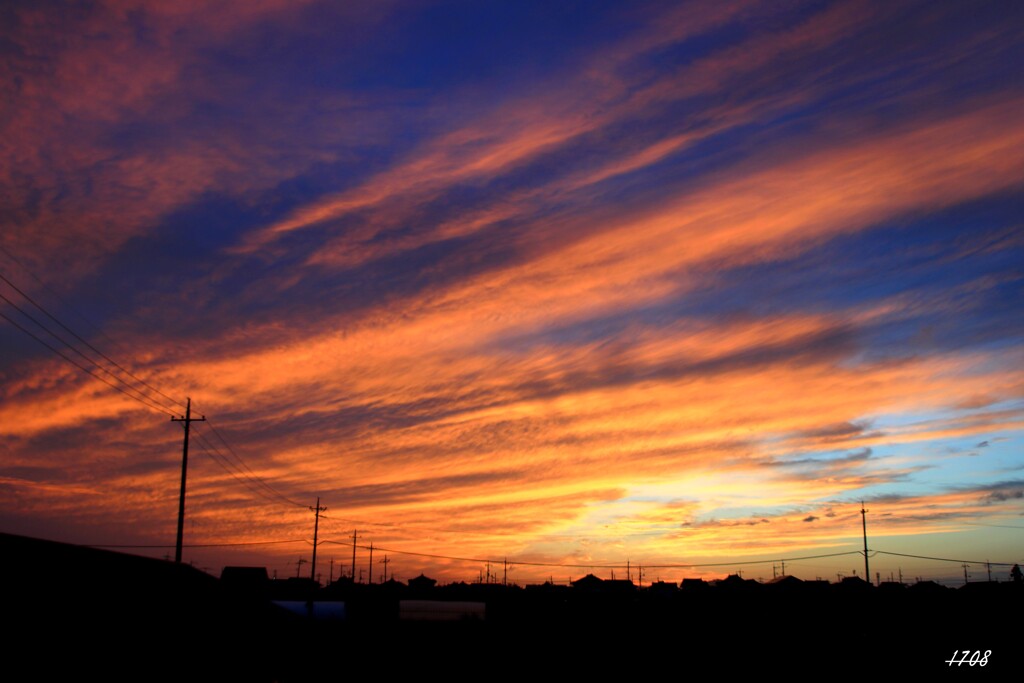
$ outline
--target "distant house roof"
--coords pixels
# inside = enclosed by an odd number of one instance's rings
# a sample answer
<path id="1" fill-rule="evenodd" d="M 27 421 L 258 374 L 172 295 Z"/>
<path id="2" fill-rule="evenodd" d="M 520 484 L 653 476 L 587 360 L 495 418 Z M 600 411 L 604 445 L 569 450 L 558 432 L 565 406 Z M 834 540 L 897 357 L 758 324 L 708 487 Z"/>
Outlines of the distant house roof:
<path id="1" fill-rule="evenodd" d="M 408 584 L 410 588 L 432 588 L 436 585 L 437 581 L 422 574 L 409 580 Z"/>
<path id="2" fill-rule="evenodd" d="M 782 575 L 774 578 L 770 581 L 766 583 L 770 585 L 783 586 L 798 586 L 804 583 L 802 580 L 791 575 Z"/>
<path id="3" fill-rule="evenodd" d="M 588 574 L 582 578 L 572 582 L 572 586 L 576 589 L 587 591 L 607 593 L 619 593 L 623 592 L 634 591 L 636 588 L 632 581 L 621 579 L 602 579 L 591 574 Z"/>
<path id="4" fill-rule="evenodd" d="M 671 592 L 676 590 L 679 588 L 675 583 L 662 581 L 659 580 L 651 583 L 648 589 L 652 591 L 661 592 Z"/>
<path id="5" fill-rule="evenodd" d="M 587 574 L 586 576 L 571 582 L 573 587 L 576 588 L 588 590 L 599 590 L 605 581 L 592 574 Z"/>
<path id="6" fill-rule="evenodd" d="M 716 585 L 720 588 L 724 588 L 728 589 L 735 588 L 746 588 L 752 585 L 759 585 L 754 579 L 744 579 L 737 574 L 732 574 L 723 579 L 717 580 Z"/>

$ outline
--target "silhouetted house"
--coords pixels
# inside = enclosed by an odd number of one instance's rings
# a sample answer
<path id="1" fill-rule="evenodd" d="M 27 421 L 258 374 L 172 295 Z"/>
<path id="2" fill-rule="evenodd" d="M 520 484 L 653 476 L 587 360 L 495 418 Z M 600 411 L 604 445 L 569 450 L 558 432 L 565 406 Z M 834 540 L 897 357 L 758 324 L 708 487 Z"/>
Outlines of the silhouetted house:
<path id="1" fill-rule="evenodd" d="M 546 599 L 551 599 L 557 596 L 563 596 L 568 592 L 572 590 L 571 586 L 560 585 L 549 582 L 541 584 L 530 584 L 524 587 L 526 594 L 532 597 L 540 597 Z"/>
<path id="2" fill-rule="evenodd" d="M 695 592 L 707 590 L 710 586 L 702 578 L 684 578 L 681 583 L 681 589 L 685 592 Z"/>
<path id="3" fill-rule="evenodd" d="M 833 589 L 843 594 L 867 593 L 872 589 L 872 585 L 858 576 L 843 577 L 839 583 L 833 585 Z"/>
<path id="4" fill-rule="evenodd" d="M 603 584 L 606 582 L 592 574 L 587 574 L 586 576 L 571 582 L 573 588 L 582 592 L 595 593 L 601 592 Z"/>
<path id="5" fill-rule="evenodd" d="M 715 582 L 715 586 L 718 590 L 723 591 L 732 592 L 747 591 L 761 588 L 761 584 L 752 579 L 744 579 L 735 573 Z"/>
<path id="6" fill-rule="evenodd" d="M 958 591 L 962 593 L 967 593 L 973 596 L 982 595 L 988 595 L 997 593 L 1001 587 L 996 581 L 979 581 L 977 582 L 970 582 L 959 587 Z"/>
<path id="7" fill-rule="evenodd" d="M 591 574 L 589 574 L 584 577 L 572 582 L 572 587 L 580 592 L 607 595 L 623 595 L 635 593 L 636 587 L 631 580 L 613 579 L 601 579 Z"/>
<path id="8" fill-rule="evenodd" d="M 799 578 L 789 575 L 783 575 L 774 578 L 766 584 L 773 592 L 780 592 L 787 593 L 801 591 L 804 587 L 804 582 Z"/>
<path id="9" fill-rule="evenodd" d="M 878 589 L 886 594 L 896 594 L 901 593 L 907 589 L 905 584 L 895 581 L 884 581 L 879 584 Z"/>
<path id="10" fill-rule="evenodd" d="M 435 592 L 440 596 L 440 599 L 457 601 L 462 600 L 472 600 L 477 594 L 476 587 L 462 581 L 441 586 L 437 586 Z M 413 588 L 413 583 L 416 579 L 410 580 L 410 588 Z"/>
<path id="11" fill-rule="evenodd" d="M 919 595 L 932 595 L 945 594 L 949 589 L 933 581 L 928 580 L 924 581 L 919 581 L 908 586 L 908 590 L 914 594 Z"/>
<path id="12" fill-rule="evenodd" d="M 676 593 L 679 590 L 675 583 L 660 581 L 660 580 L 651 583 L 647 589 L 651 594 L 660 595 L 667 595 Z"/>
<path id="13" fill-rule="evenodd" d="M 437 581 L 422 574 L 408 581 L 408 588 L 419 591 L 423 591 L 431 589 L 436 585 Z"/>
<path id="14" fill-rule="evenodd" d="M 817 579 L 813 580 L 807 580 L 803 582 L 803 590 L 810 593 L 821 594 L 830 590 L 831 585 L 827 580 L 821 579 Z"/>

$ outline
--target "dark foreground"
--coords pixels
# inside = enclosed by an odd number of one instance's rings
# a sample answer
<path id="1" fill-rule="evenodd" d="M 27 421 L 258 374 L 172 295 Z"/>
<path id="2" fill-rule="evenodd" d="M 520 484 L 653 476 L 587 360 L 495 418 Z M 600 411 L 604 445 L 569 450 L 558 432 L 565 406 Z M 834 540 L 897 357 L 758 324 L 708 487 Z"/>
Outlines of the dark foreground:
<path id="1" fill-rule="evenodd" d="M 278 609 L 266 596 L 237 590 L 200 571 L 158 560 L 1 534 L 4 622 L 11 635 L 4 644 L 5 680 L 47 680 L 99 676 L 106 680 L 328 680 L 434 674 L 460 679 L 472 677 L 622 675 L 682 679 L 699 675 L 785 672 L 833 678 L 839 672 L 886 678 L 891 673 L 947 674 L 958 678 L 1018 674 L 1024 669 L 1021 614 L 1024 592 L 1015 584 L 990 584 L 957 591 L 888 591 L 866 586 L 837 590 L 734 590 L 662 593 L 648 591 L 611 594 L 573 590 L 523 591 L 491 586 L 463 590 L 458 598 L 484 599 L 488 608 L 484 620 L 445 623 L 400 621 L 397 595 L 351 588 L 345 596 L 348 619 L 343 622 L 316 621 Z M 946 664 L 955 651 L 989 651 L 986 666 Z"/>

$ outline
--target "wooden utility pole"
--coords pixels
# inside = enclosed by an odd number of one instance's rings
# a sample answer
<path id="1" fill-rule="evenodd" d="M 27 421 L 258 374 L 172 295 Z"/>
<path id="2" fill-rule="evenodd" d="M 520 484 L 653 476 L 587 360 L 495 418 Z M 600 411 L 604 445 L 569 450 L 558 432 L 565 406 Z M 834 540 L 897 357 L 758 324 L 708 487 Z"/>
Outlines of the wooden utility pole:
<path id="1" fill-rule="evenodd" d="M 384 558 L 381 562 L 384 566 L 384 571 L 383 582 L 386 583 L 388 579 L 388 573 L 387 566 L 389 562 L 389 558 L 386 554 Z"/>
<path id="2" fill-rule="evenodd" d="M 369 547 L 368 580 L 368 585 L 373 583 L 372 579 L 373 557 L 373 543 L 371 542 Z"/>
<path id="3" fill-rule="evenodd" d="M 356 551 L 357 535 L 358 531 L 354 529 L 352 537 L 353 538 L 352 551 L 352 567 L 351 574 L 353 582 L 354 584 L 356 580 L 356 571 L 355 567 L 356 563 Z"/>
<path id="4" fill-rule="evenodd" d="M 868 554 L 868 549 L 866 531 L 866 513 L 867 511 L 864 507 L 864 503 L 862 500 L 862 507 L 861 511 L 862 517 L 863 541 L 864 565 L 865 578 L 866 582 L 870 583 L 869 561 Z"/>
<path id="5" fill-rule="evenodd" d="M 175 562 L 180 565 L 182 559 L 183 535 L 185 508 L 187 465 L 190 425 L 191 421 L 205 421 L 205 417 L 195 418 L 191 417 L 191 400 L 187 397 L 186 412 L 184 417 L 171 417 L 171 421 L 184 423 L 183 457 L 182 464 L 176 541 Z"/>
<path id="6" fill-rule="evenodd" d="M 318 538 L 318 523 L 321 510 L 322 511 L 326 511 L 327 507 L 320 507 L 320 499 L 318 496 L 316 506 L 308 508 L 316 513 L 315 514 L 314 539 L 313 544 L 311 568 L 311 580 L 316 580 L 316 561 Z M 333 574 L 333 560 L 332 562 L 332 576 Z"/>

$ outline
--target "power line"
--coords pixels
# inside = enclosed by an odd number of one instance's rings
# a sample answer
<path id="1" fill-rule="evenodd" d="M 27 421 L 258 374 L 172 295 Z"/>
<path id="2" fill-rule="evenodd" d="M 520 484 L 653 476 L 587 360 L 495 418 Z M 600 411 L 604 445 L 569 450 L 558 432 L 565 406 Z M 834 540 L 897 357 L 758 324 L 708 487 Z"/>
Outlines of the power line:
<path id="1" fill-rule="evenodd" d="M 299 543 L 308 543 L 308 540 L 302 539 L 291 539 L 287 540 L 283 540 L 252 542 L 218 543 L 200 544 L 184 544 L 182 548 L 199 548 L 222 547 L 248 546 Z M 175 545 L 154 545 L 150 544 L 144 545 L 128 545 L 122 544 L 118 545 L 108 544 L 82 544 L 86 547 L 98 548 L 153 549 L 160 549 L 175 548 Z"/>
<path id="2" fill-rule="evenodd" d="M 66 308 L 75 315 L 89 327 L 111 343 L 117 349 L 124 352 L 124 347 L 108 335 L 96 324 L 78 310 L 44 281 L 32 272 L 26 265 L 7 249 L 0 245 L 0 251 L 4 254 L 16 265 Z"/>
<path id="3" fill-rule="evenodd" d="M 264 488 L 271 495 L 290 505 L 298 507 L 306 507 L 306 506 L 290 498 L 279 491 L 254 472 L 246 463 L 218 429 L 208 420 L 206 424 L 225 447 L 230 455 L 233 456 L 238 464 L 239 471 L 245 476 Z"/>
<path id="4" fill-rule="evenodd" d="M 58 349 L 52 346 L 47 342 L 0 311 L 0 316 L 20 330 L 61 357 L 68 362 L 112 388 L 153 410 L 173 417 L 174 413 L 170 412 L 165 408 L 133 394 L 114 384 L 94 372 L 71 358 Z"/>
<path id="5" fill-rule="evenodd" d="M 4 314 L 0 313 L 3 318 L 65 360 L 112 388 L 154 410 L 170 416 L 175 421 L 174 406 L 188 407 L 145 380 L 139 377 L 92 344 L 64 323 L 2 273 L 0 279 L 38 310 L 72 337 L 119 371 L 143 387 L 168 401 L 169 405 L 131 383 L 84 352 L 2 293 L 0 298 L 43 331 L 85 361 L 84 366 L 30 330 Z M 231 457 L 225 455 L 213 444 L 207 441 L 199 433 L 200 444 L 213 460 L 235 479 L 255 493 L 272 502 L 300 507 L 304 506 L 282 494 L 255 473 L 244 461 L 219 430 L 211 423 L 210 427 L 214 434 L 224 445 Z M 8 251 L 4 249 L 6 255 L 45 287 L 44 283 L 36 277 Z M 103 373 L 123 386 L 113 383 L 90 368 Z M 230 468 L 235 467 L 237 475 Z M 235 464 L 230 461 L 233 456 Z"/>
<path id="6" fill-rule="evenodd" d="M 122 387 L 112 383 L 89 368 L 76 361 L 34 333 L 0 311 L 1 317 L 69 363 L 115 390 L 155 411 L 169 416 L 174 420 L 175 414 L 167 410 L 164 406 L 154 403 L 143 394 L 118 378 L 123 384 L 137 393 L 131 393 Z M 229 460 L 214 445 L 209 443 L 201 434 L 196 434 L 201 446 L 210 454 L 212 459 L 230 475 L 255 493 L 274 503 L 279 503 L 283 502 L 288 505 L 297 506 L 301 505 L 281 494 L 267 484 L 255 474 L 247 475 L 239 469 L 243 476 L 247 476 L 270 491 L 275 497 L 268 496 L 259 489 L 249 485 L 245 479 L 239 478 L 229 467 Z M 60 340 L 106 373 L 111 374 L 72 346 Z M 0 298 L 10 302 L 0 293 Z M 240 457 L 234 454 L 236 459 L 241 462 Z"/>
<path id="7" fill-rule="evenodd" d="M 2 313 L 0 315 L 14 326 L 68 362 L 114 389 L 151 409 L 169 416 L 174 420 L 175 416 L 168 408 L 98 363 L 72 344 L 55 333 L 34 317 L 1 293 L 0 297 L 32 322 L 97 369 L 105 373 L 124 386 L 118 386 L 85 365 L 80 363 L 8 316 Z M 250 487 L 254 492 L 273 502 L 284 502 L 289 505 L 300 506 L 302 505 L 286 497 L 257 476 L 242 460 L 219 431 L 211 425 L 214 432 L 229 450 L 239 464 L 236 468 L 240 474 L 266 489 L 274 498 L 269 497 L 258 489 Z M 131 377 L 175 403 L 178 403 L 158 389 L 138 378 L 76 334 L 33 300 L 0 273 L 0 278 L 17 291 L 51 319 L 80 341 Z M 238 477 L 229 469 L 230 459 L 222 454 L 214 445 L 203 440 L 202 446 L 220 466 L 239 482 L 246 485 L 246 481 Z"/>
<path id="8" fill-rule="evenodd" d="M 862 555 L 861 551 L 848 551 L 844 552 L 787 558 L 779 558 L 767 560 L 736 561 L 730 562 L 690 564 L 668 564 L 662 565 L 648 564 L 644 563 L 644 568 L 656 568 L 660 569 L 667 568 L 708 567 L 763 564 L 786 561 L 786 562 L 835 557 L 850 555 Z"/>
<path id="9" fill-rule="evenodd" d="M 167 406 L 137 388 L 87 355 L 78 348 L 53 331 L 4 295 L 0 293 L 0 298 L 41 329 L 96 368 L 105 373 L 126 387 L 130 391 L 136 394 L 143 399 L 154 405 L 158 405 L 161 410 L 170 410 Z M 19 328 L 26 332 L 25 328 Z"/>
<path id="10" fill-rule="evenodd" d="M 491 558 L 471 558 L 400 550 L 373 545 L 375 550 L 394 553 L 428 558 L 479 563 L 493 562 L 497 563 L 504 562 L 506 558 L 499 560 Z M 773 560 L 737 561 L 710 563 L 658 564 L 644 564 L 645 568 L 655 568 L 659 569 L 678 568 L 709 567 L 762 564 L 781 561 L 777 558 Z M 530 566 L 605 569 L 626 569 L 629 564 L 600 564 L 552 563 L 523 561 L 512 559 L 511 564 Z M 851 555 L 861 555 L 860 551 L 849 551 L 845 552 L 788 558 L 782 558 L 783 561 L 794 561 Z M 325 540 L 320 542 L 346 546 L 354 546 L 352 542 Z M 358 545 L 359 548 L 368 549 L 368 546 Z"/>
<path id="11" fill-rule="evenodd" d="M 280 494 L 270 495 L 256 485 L 253 479 L 240 470 L 228 460 L 215 444 L 210 443 L 198 430 L 195 435 L 198 443 L 211 458 L 215 462 L 228 474 L 252 493 L 266 500 L 271 503 L 292 506 L 294 502 Z M 238 470 L 238 475 L 233 469 Z"/>
<path id="12" fill-rule="evenodd" d="M 174 405 L 185 407 L 180 401 L 174 399 L 131 372 L 105 354 L 58 319 L 17 286 L 0 272 L 0 279 L 5 282 L 40 311 L 76 339 L 124 373 L 136 381 L 168 400 Z M 9 303 L 14 304 L 5 298 Z"/>
<path id="13" fill-rule="evenodd" d="M 45 332 L 99 370 L 105 373 L 126 387 L 127 391 L 119 389 L 124 393 L 141 402 L 145 402 L 149 406 L 166 413 L 169 409 L 127 382 L 119 376 L 101 365 L 83 352 L 47 327 L 34 317 L 0 292 L 0 298 Z M 4 318 L 26 333 L 56 352 L 57 350 L 25 328 L 19 325 L 5 315 Z M 94 376 L 100 378 L 95 373 L 89 372 Z M 70 360 L 67 356 L 62 355 L 65 359 Z M 81 369 L 86 369 L 76 363 Z M 109 382 L 105 382 L 109 385 L 114 386 Z"/>
<path id="14" fill-rule="evenodd" d="M 987 561 L 958 559 L 933 557 L 899 553 L 877 550 L 876 552 L 881 554 L 919 559 L 950 562 L 974 564 L 987 564 L 1003 566 L 1010 566 L 1017 563 L 1009 562 L 991 562 Z"/>
<path id="15" fill-rule="evenodd" d="M 1017 529 L 1024 530 L 1024 527 L 1020 526 L 1009 525 L 993 524 L 974 523 L 968 522 L 959 522 L 962 524 L 972 526 L 976 526 L 998 528 Z"/>

